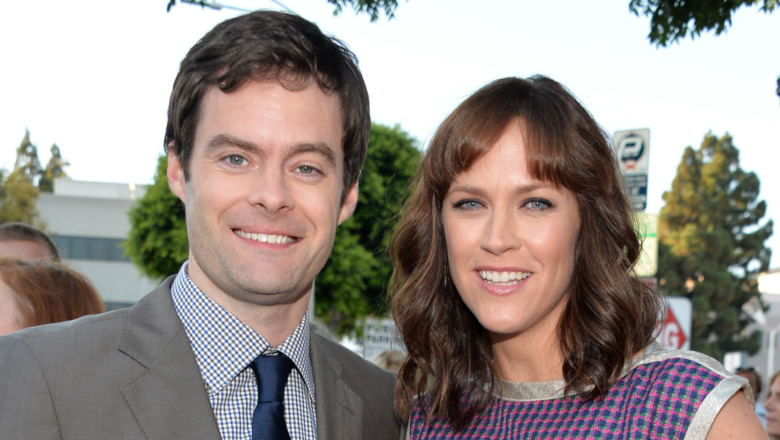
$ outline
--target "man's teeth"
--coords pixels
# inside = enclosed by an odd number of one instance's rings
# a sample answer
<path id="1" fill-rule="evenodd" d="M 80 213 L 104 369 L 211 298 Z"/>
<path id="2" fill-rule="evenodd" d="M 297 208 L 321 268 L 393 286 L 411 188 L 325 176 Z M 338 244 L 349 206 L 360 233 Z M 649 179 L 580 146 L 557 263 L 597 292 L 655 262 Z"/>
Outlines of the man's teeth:
<path id="1" fill-rule="evenodd" d="M 264 243 L 281 244 L 290 243 L 295 240 L 291 237 L 282 235 L 268 234 L 247 233 L 241 230 L 235 230 L 236 234 L 241 237 L 251 239 L 260 242 Z"/>
<path id="2" fill-rule="evenodd" d="M 479 271 L 479 275 L 483 280 L 496 283 L 506 283 L 512 281 L 519 281 L 526 278 L 532 274 L 528 272 L 490 271 Z"/>

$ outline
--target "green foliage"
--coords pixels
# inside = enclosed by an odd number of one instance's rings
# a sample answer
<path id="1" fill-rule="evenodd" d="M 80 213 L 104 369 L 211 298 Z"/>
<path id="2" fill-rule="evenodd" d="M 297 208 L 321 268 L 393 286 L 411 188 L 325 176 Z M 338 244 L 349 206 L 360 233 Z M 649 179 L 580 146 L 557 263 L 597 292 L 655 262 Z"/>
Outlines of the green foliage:
<path id="1" fill-rule="evenodd" d="M 386 314 L 386 289 L 392 269 L 385 251 L 389 238 L 389 233 L 394 227 L 407 186 L 416 171 L 421 152 L 415 147 L 415 140 L 397 126 L 393 128 L 377 124 L 372 124 L 367 156 L 360 179 L 358 205 L 353 216 L 339 227 L 335 244 L 330 259 L 317 279 L 315 313 L 337 334 L 351 333 L 360 327 L 360 319 L 368 313 L 375 314 Z"/>
<path id="2" fill-rule="evenodd" d="M 663 194 L 665 205 L 661 210 L 659 222 L 659 284 L 669 296 L 685 296 L 691 299 L 693 307 L 693 320 L 691 340 L 692 349 L 720 359 L 726 351 L 745 351 L 752 354 L 760 349 L 760 333 L 744 334 L 749 320 L 739 313 L 742 304 L 758 293 L 757 274 L 768 269 L 771 253 L 764 243 L 772 235 L 773 221 L 761 222 L 766 212 L 766 202 L 758 200 L 760 182 L 755 173 L 743 171 L 739 165 L 739 153 L 728 134 L 719 139 L 711 134 L 707 134 L 698 150 L 686 148 L 671 189 Z"/>
<path id="3" fill-rule="evenodd" d="M 364 13 L 369 14 L 371 21 L 376 21 L 383 11 L 388 19 L 393 17 L 398 4 L 398 0 L 327 0 L 330 4 L 334 5 L 334 16 L 342 12 L 344 7 L 350 7 L 357 13 Z M 220 9 L 222 7 L 212 0 L 179 0 L 183 3 L 189 3 L 205 7 Z M 169 12 L 176 4 L 177 0 L 168 0 L 167 6 L 166 10 Z"/>
<path id="4" fill-rule="evenodd" d="M 22 222 L 32 225 L 41 226 L 36 204 L 39 192 L 22 169 L 14 169 L 2 183 L 2 189 L 0 192 L 0 223 L 11 222 L 13 221 Z"/>
<path id="5" fill-rule="evenodd" d="M 53 193 L 53 183 L 56 178 L 67 177 L 67 175 L 63 169 L 71 164 L 62 157 L 59 147 L 55 144 L 53 144 L 50 150 L 51 154 L 50 158 L 40 178 L 38 185 L 39 191 Z"/>
<path id="6" fill-rule="evenodd" d="M 42 170 L 37 151 L 37 146 L 31 143 L 29 134 L 29 130 L 26 130 L 24 138 L 16 151 L 17 154 L 14 169 L 14 171 L 18 171 L 33 184 L 36 184 L 41 174 Z"/>
<path id="7" fill-rule="evenodd" d="M 17 154 L 14 169 L 6 176 L 5 170 L 0 170 L 0 223 L 15 221 L 23 222 L 43 228 L 43 224 L 39 219 L 39 214 L 37 210 L 37 200 L 39 191 L 34 182 L 40 178 L 41 168 L 37 153 L 37 148 L 30 140 L 29 130 L 26 130 L 24 138 L 16 150 Z"/>
<path id="8" fill-rule="evenodd" d="M 146 194 L 134 205 L 129 214 L 131 228 L 128 239 L 123 245 L 125 252 L 137 267 L 150 278 L 160 278 L 177 273 L 181 265 L 188 258 L 188 242 L 183 207 L 179 199 L 170 191 L 167 180 L 167 156 L 160 156 L 154 182 L 147 190 Z"/>
<path id="9" fill-rule="evenodd" d="M 376 21 L 379 17 L 382 11 L 388 19 L 394 18 L 394 13 L 397 8 L 398 4 L 397 0 L 329 0 L 327 1 L 335 6 L 334 15 L 340 14 L 345 6 L 351 6 L 356 13 L 366 13 L 370 15 L 370 21 Z"/>
<path id="10" fill-rule="evenodd" d="M 372 308 L 366 294 L 368 287 L 378 268 L 378 259 L 360 243 L 357 235 L 350 232 L 344 227 L 339 227 L 337 231 L 333 249 L 327 265 L 317 277 L 315 283 L 315 315 L 324 321 L 330 331 L 336 334 L 352 333 L 359 328 L 360 319 L 368 314 L 372 313 Z"/>
<path id="11" fill-rule="evenodd" d="M 760 10 L 767 13 L 773 11 L 777 5 L 777 0 L 709 0 L 705 1 L 685 0 L 630 0 L 629 9 L 636 15 L 651 16 L 650 32 L 648 36 L 651 42 L 659 46 L 665 46 L 687 36 L 690 32 L 691 37 L 699 36 L 702 31 L 714 30 L 716 35 L 722 33 L 731 23 L 731 16 L 736 10 L 745 5 L 750 6 L 762 3 Z"/>

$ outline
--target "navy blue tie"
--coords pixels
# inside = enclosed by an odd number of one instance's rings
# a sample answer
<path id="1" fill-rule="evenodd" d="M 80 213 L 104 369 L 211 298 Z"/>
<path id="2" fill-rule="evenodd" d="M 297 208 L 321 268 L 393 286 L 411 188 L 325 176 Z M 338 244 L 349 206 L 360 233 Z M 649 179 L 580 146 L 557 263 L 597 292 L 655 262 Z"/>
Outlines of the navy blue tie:
<path id="1" fill-rule="evenodd" d="M 283 354 L 279 353 L 278 355 L 260 355 L 251 364 L 257 381 L 259 396 L 257 405 L 253 413 L 252 426 L 252 440 L 289 440 L 290 436 L 285 423 L 283 401 L 285 387 L 288 377 L 293 366 L 293 362 Z"/>

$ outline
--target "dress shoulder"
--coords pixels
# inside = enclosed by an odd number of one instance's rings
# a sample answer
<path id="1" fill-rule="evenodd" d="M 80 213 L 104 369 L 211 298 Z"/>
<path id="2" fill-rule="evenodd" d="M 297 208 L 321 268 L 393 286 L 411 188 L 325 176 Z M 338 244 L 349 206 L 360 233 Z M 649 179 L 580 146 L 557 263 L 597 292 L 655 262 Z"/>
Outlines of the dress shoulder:
<path id="1" fill-rule="evenodd" d="M 666 350 L 653 343 L 644 354 L 631 363 L 631 370 L 652 370 L 656 378 L 657 390 L 665 392 L 670 404 L 687 402 L 686 398 L 697 389 L 701 390 L 705 389 L 709 390 L 699 404 L 690 422 L 685 440 L 705 439 L 717 415 L 729 399 L 739 392 L 743 393 L 751 404 L 755 401 L 746 379 L 730 372 L 719 362 L 712 358 L 699 352 L 684 350 Z"/>

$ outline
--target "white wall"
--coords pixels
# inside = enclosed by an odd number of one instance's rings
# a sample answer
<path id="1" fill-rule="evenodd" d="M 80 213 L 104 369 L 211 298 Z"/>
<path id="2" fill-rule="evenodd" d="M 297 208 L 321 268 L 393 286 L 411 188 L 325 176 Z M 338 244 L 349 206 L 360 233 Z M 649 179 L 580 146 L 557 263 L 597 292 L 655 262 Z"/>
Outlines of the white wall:
<path id="1" fill-rule="evenodd" d="M 124 184 L 96 182 L 82 182 L 63 179 L 55 179 L 54 193 L 41 193 L 37 203 L 37 207 L 49 233 L 53 236 L 67 236 L 126 240 L 130 230 L 128 212 L 138 198 L 145 194 L 146 187 Z M 141 274 L 139 270 L 129 261 L 106 261 L 63 258 L 64 263 L 84 274 L 88 277 L 106 302 L 119 303 L 133 303 L 158 284 L 160 280 L 151 280 Z"/>
<path id="2" fill-rule="evenodd" d="M 775 329 L 780 330 L 780 268 L 777 268 L 761 274 L 758 276 L 759 290 L 761 293 L 762 300 L 769 308 L 765 313 L 767 324 L 765 329 Z M 770 368 L 767 355 L 768 351 L 767 339 L 767 334 L 763 328 L 756 324 L 752 324 L 745 329 L 749 332 L 756 330 L 764 332 L 762 339 L 762 348 L 757 354 L 748 358 L 746 362 L 746 366 L 751 366 L 757 369 L 760 373 L 764 382 L 761 400 L 765 399 L 767 386 L 767 381 L 772 374 L 780 368 L 780 350 L 775 346 L 775 354 L 773 362 L 772 371 L 766 371 Z"/>

